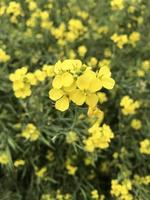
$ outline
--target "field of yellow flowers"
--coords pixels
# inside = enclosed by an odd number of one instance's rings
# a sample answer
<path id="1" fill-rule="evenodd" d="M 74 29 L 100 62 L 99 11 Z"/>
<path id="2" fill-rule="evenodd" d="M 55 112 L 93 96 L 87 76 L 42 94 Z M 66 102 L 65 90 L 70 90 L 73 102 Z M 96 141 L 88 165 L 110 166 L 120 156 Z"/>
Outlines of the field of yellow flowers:
<path id="1" fill-rule="evenodd" d="M 0 0 L 0 200 L 150 200 L 150 63 L 150 0 Z"/>

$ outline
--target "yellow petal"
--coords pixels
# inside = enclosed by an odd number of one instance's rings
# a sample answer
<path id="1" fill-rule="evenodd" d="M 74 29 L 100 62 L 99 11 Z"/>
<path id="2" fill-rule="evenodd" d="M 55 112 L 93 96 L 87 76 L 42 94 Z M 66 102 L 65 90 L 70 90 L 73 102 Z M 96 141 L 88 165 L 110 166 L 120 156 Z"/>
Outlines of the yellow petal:
<path id="1" fill-rule="evenodd" d="M 74 80 L 73 76 L 71 76 L 73 75 L 68 72 L 65 72 L 62 76 L 62 83 L 64 87 L 67 87 L 71 86 Z"/>
<path id="2" fill-rule="evenodd" d="M 100 69 L 98 74 L 99 78 L 100 76 L 104 76 L 104 75 L 109 77 L 110 75 L 111 77 L 111 73 L 109 68 L 105 66 L 101 68 Z"/>
<path id="3" fill-rule="evenodd" d="M 75 81 L 71 86 L 67 87 L 65 87 L 63 88 L 65 92 L 69 93 L 70 92 L 74 91 L 76 88 L 76 86 Z"/>
<path id="4" fill-rule="evenodd" d="M 77 82 L 76 82 L 79 89 L 84 90 L 88 89 L 89 87 L 90 82 L 87 76 L 85 75 L 81 75 L 77 80 Z"/>
<path id="5" fill-rule="evenodd" d="M 93 71 L 89 69 L 86 69 L 84 73 L 85 76 L 88 77 L 89 80 L 91 80 L 95 78 L 96 78 L 96 73 Z"/>
<path id="6" fill-rule="evenodd" d="M 70 98 L 74 103 L 78 105 L 82 105 L 85 101 L 86 97 L 84 93 L 85 92 L 83 92 L 79 90 L 77 90 L 73 91 L 70 95 Z"/>
<path id="7" fill-rule="evenodd" d="M 52 83 L 52 86 L 57 89 L 60 89 L 62 86 L 62 79 L 60 75 L 57 75 L 54 79 Z"/>
<path id="8" fill-rule="evenodd" d="M 98 101 L 98 96 L 95 94 L 89 94 L 88 96 L 87 94 L 86 100 L 86 104 L 90 106 L 91 107 L 95 107 L 97 105 Z"/>
<path id="9" fill-rule="evenodd" d="M 51 89 L 49 92 L 49 98 L 55 101 L 61 98 L 64 94 L 64 92 L 60 89 Z"/>
<path id="10" fill-rule="evenodd" d="M 89 87 L 89 91 L 93 93 L 100 90 L 102 87 L 102 82 L 97 78 L 96 78 L 92 79 L 92 81 L 90 83 Z"/>
<path id="11" fill-rule="evenodd" d="M 62 111 L 62 112 L 68 109 L 69 107 L 69 99 L 65 96 L 62 97 L 62 98 L 57 101 L 56 100 L 55 107 L 56 109 Z"/>
<path id="12" fill-rule="evenodd" d="M 111 78 L 102 78 L 102 84 L 104 88 L 108 89 L 112 89 L 114 87 L 115 83 L 115 81 Z"/>

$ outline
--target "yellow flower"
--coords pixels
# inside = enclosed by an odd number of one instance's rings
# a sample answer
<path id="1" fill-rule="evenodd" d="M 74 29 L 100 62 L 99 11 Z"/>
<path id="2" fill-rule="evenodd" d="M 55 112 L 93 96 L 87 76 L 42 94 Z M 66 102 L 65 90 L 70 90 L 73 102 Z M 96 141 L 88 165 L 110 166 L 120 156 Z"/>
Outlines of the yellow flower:
<path id="1" fill-rule="evenodd" d="M 52 198 L 51 194 L 42 194 L 41 199 L 39 200 L 53 200 L 53 196 Z"/>
<path id="2" fill-rule="evenodd" d="M 11 1 L 8 6 L 6 10 L 6 13 L 10 15 L 12 15 L 16 17 L 20 15 L 22 15 L 22 10 L 20 4 L 14 1 Z"/>
<path id="3" fill-rule="evenodd" d="M 29 124 L 28 123 L 23 131 L 22 130 L 21 136 L 31 141 L 35 141 L 39 138 L 40 134 L 40 133 L 36 126 L 30 123 Z"/>
<path id="4" fill-rule="evenodd" d="M 144 71 L 148 71 L 150 68 L 150 60 L 146 60 L 142 62 L 142 68 Z"/>
<path id="5" fill-rule="evenodd" d="M 25 165 L 25 161 L 23 160 L 15 160 L 14 162 L 14 166 L 17 167 Z"/>
<path id="6" fill-rule="evenodd" d="M 133 119 L 131 122 L 131 127 L 136 130 L 137 130 L 141 129 L 142 125 L 141 121 L 137 119 Z"/>
<path id="7" fill-rule="evenodd" d="M 144 77 L 145 73 L 144 70 L 137 70 L 137 73 L 138 77 Z"/>
<path id="8" fill-rule="evenodd" d="M 111 40 L 115 43 L 116 43 L 117 46 L 121 49 L 122 49 L 124 45 L 128 43 L 128 39 L 127 35 L 123 34 L 124 35 L 119 35 L 115 33 L 115 35 L 114 33 L 111 37 Z"/>
<path id="9" fill-rule="evenodd" d="M 111 3 L 110 1 L 112 9 L 115 10 L 122 10 L 124 7 L 124 0 L 111 0 Z"/>
<path id="10" fill-rule="evenodd" d="M 45 75 L 44 71 L 38 70 L 37 69 L 34 73 L 35 76 L 38 81 L 44 81 L 46 77 L 46 73 Z"/>
<path id="11" fill-rule="evenodd" d="M 54 66 L 52 65 L 45 65 L 47 64 L 43 65 L 42 69 L 43 73 L 44 71 L 46 75 L 48 77 L 53 77 L 54 75 Z"/>
<path id="12" fill-rule="evenodd" d="M 129 43 L 131 43 L 134 47 L 138 41 L 139 41 L 141 36 L 140 37 L 140 33 L 136 32 L 134 32 L 130 34 L 129 37 Z"/>
<path id="13" fill-rule="evenodd" d="M 85 20 L 86 19 L 88 18 L 89 14 L 85 11 L 78 11 L 77 14 L 78 16 Z"/>
<path id="14" fill-rule="evenodd" d="M 106 59 L 102 59 L 104 60 L 99 61 L 98 66 L 101 67 L 110 67 L 110 60 Z"/>
<path id="15" fill-rule="evenodd" d="M 36 2 L 30 1 L 28 5 L 29 10 L 32 11 L 36 9 L 37 9 L 37 5 Z"/>
<path id="16" fill-rule="evenodd" d="M 46 172 L 47 172 L 47 167 L 43 167 L 40 169 L 35 171 L 37 172 L 35 172 L 36 176 L 38 176 L 40 178 L 44 177 Z"/>
<path id="17" fill-rule="evenodd" d="M 5 165 L 9 163 L 9 159 L 8 155 L 4 152 L 2 153 L 0 153 L 0 164 L 4 164 Z"/>
<path id="18" fill-rule="evenodd" d="M 70 92 L 70 98 L 74 103 L 78 105 L 82 105 L 85 101 L 86 103 L 86 104 L 92 107 L 96 106 L 96 105 L 98 101 L 98 96 L 94 93 L 102 88 L 102 86 L 100 81 L 96 76 L 96 75 L 93 71 L 89 70 L 86 70 L 82 75 L 77 78 L 77 82 L 76 82 L 78 89 L 74 90 L 71 94 Z"/>
<path id="19" fill-rule="evenodd" d="M 68 59 L 64 61 L 63 62 L 59 61 L 54 65 L 54 78 L 52 81 L 52 88 L 49 92 L 49 98 L 55 101 L 55 108 L 61 111 L 66 111 L 69 107 L 69 102 L 71 101 L 75 103 L 77 105 L 83 105 L 85 102 L 88 106 L 92 107 L 94 107 L 97 105 L 98 101 L 98 97 L 97 92 L 103 87 L 107 88 L 108 89 L 112 89 L 115 83 L 115 82 L 111 77 L 111 73 L 109 68 L 107 67 L 103 67 L 98 70 L 98 72 L 95 72 L 89 67 L 84 64 L 79 60 L 74 60 Z"/>
<path id="20" fill-rule="evenodd" d="M 78 140 L 78 136 L 76 132 L 72 131 L 71 131 L 67 133 L 66 138 L 66 142 L 69 144 L 71 144 Z"/>
<path id="21" fill-rule="evenodd" d="M 122 113 L 125 115 L 131 115 L 135 114 L 136 110 L 136 109 L 140 107 L 140 105 L 139 101 L 135 101 L 128 96 L 124 96 L 121 100 L 120 105 L 122 108 Z"/>
<path id="22" fill-rule="evenodd" d="M 78 49 L 78 54 L 82 57 L 84 57 L 87 51 L 87 48 L 83 45 L 81 46 L 79 46 Z"/>
<path id="23" fill-rule="evenodd" d="M 69 175 L 75 175 L 76 171 L 77 171 L 77 167 L 70 164 L 67 164 L 66 167 L 67 170 Z"/>
<path id="24" fill-rule="evenodd" d="M 89 66 L 95 68 L 98 62 L 97 58 L 95 57 L 91 57 L 88 63 Z"/>
<path id="25" fill-rule="evenodd" d="M 27 73 L 26 76 L 28 82 L 32 85 L 37 85 L 38 81 L 34 73 Z"/>
<path id="26" fill-rule="evenodd" d="M 107 26 L 100 26 L 97 30 L 98 33 L 100 34 L 104 34 L 108 33 L 109 29 Z"/>
<path id="27" fill-rule="evenodd" d="M 131 5 L 131 6 L 128 7 L 128 12 L 130 13 L 134 13 L 136 9 L 136 7 Z"/>
<path id="28" fill-rule="evenodd" d="M 120 105 L 122 108 L 122 113 L 125 115 L 131 115 L 135 114 L 136 110 L 137 109 L 141 106 L 140 105 L 139 101 L 135 101 L 128 96 L 124 96 L 121 100 Z"/>
<path id="29" fill-rule="evenodd" d="M 76 34 L 76 38 L 77 37 L 81 34 L 82 34 L 86 31 L 86 27 L 81 23 L 83 22 L 78 19 L 70 19 L 68 23 L 68 27 L 69 31 L 74 32 L 72 33 Z"/>
<path id="30" fill-rule="evenodd" d="M 134 178 L 134 183 L 138 184 L 139 185 L 144 184 L 145 185 L 149 185 L 150 183 L 150 175 L 149 175 L 142 177 L 138 176 L 140 175 L 135 175 Z"/>
<path id="31" fill-rule="evenodd" d="M 111 183 L 111 194 L 115 197 L 119 198 L 120 199 L 129 200 L 133 200 L 133 197 L 130 192 L 132 188 L 132 185 L 130 180 L 125 180 L 121 183 L 118 182 L 118 180 L 112 180 Z"/>
<path id="32" fill-rule="evenodd" d="M 98 95 L 99 101 L 101 104 L 105 102 L 107 102 L 108 99 L 105 93 L 103 92 L 99 92 L 97 93 Z"/>
<path id="33" fill-rule="evenodd" d="M 84 161 L 85 165 L 90 166 L 88 165 L 93 165 L 94 163 L 94 158 L 91 156 L 89 156 L 85 158 Z"/>
<path id="34" fill-rule="evenodd" d="M 109 146 L 109 144 L 111 140 L 114 136 L 113 132 L 112 131 L 108 125 L 104 124 L 103 125 L 102 127 L 99 127 L 99 123 L 95 123 L 88 131 L 89 131 L 90 135 L 88 138 L 84 140 L 85 148 L 85 150 L 89 152 L 93 152 L 94 150 L 98 148 L 103 149 L 108 148 Z"/>
<path id="35" fill-rule="evenodd" d="M 150 154 L 150 140 L 148 139 L 146 139 L 140 142 L 140 152 L 143 154 Z"/>
<path id="36" fill-rule="evenodd" d="M 0 48 L 0 63 L 3 62 L 5 63 L 6 62 L 10 60 L 10 56 L 6 54 L 4 50 Z"/>
<path id="37" fill-rule="evenodd" d="M 104 112 L 99 109 L 100 108 L 94 107 L 89 107 L 88 111 L 87 115 L 88 114 L 89 119 L 92 124 L 94 123 L 98 123 L 100 125 L 102 122 L 104 118 Z"/>
<path id="38" fill-rule="evenodd" d="M 115 82 L 111 77 L 111 73 L 109 68 L 107 67 L 101 67 L 99 71 L 98 76 L 100 80 L 103 87 L 107 89 L 112 89 L 114 87 L 115 83 Z"/>
<path id="39" fill-rule="evenodd" d="M 82 21 L 81 21 L 78 19 L 70 19 L 67 26 L 68 30 L 64 35 L 65 39 L 69 42 L 72 42 L 78 38 L 78 37 L 83 35 L 84 32 L 85 34 L 86 28 L 83 24 Z"/>
<path id="40" fill-rule="evenodd" d="M 16 97 L 19 98 L 25 98 L 31 95 L 31 84 L 36 84 L 36 81 L 34 76 L 32 76 L 29 72 L 29 76 L 27 73 L 27 67 L 23 67 L 21 68 L 16 70 L 14 73 L 10 74 L 9 78 L 13 83 L 13 89 Z"/>
<path id="41" fill-rule="evenodd" d="M 97 190 L 95 189 L 91 191 L 91 197 L 93 200 L 96 199 L 94 200 L 99 200 L 99 195 Z"/>

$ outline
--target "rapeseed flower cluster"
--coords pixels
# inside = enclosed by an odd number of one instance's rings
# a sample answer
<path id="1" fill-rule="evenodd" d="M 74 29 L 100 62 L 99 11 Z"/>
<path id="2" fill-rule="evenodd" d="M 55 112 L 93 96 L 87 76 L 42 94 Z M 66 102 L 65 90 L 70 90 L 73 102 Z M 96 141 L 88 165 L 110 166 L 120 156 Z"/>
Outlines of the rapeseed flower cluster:
<path id="1" fill-rule="evenodd" d="M 126 1 L 122 0 L 111 0 L 111 2 L 110 2 L 112 10 L 122 10 L 124 7 L 124 2 Z"/>
<path id="2" fill-rule="evenodd" d="M 141 36 L 139 32 L 132 32 L 129 36 L 129 44 L 130 42 L 133 46 L 134 47 L 135 47 L 137 42 L 140 40 Z"/>
<path id="3" fill-rule="evenodd" d="M 17 98 L 21 98 L 23 99 L 31 95 L 31 86 L 35 86 L 36 85 L 40 82 L 42 82 L 48 77 L 52 77 L 53 75 L 53 69 L 51 65 L 43 65 L 43 66 L 42 70 L 35 70 L 35 72 L 31 73 L 32 72 L 28 72 L 27 73 L 28 69 L 27 67 L 23 67 L 19 69 L 17 69 L 14 73 L 10 74 L 9 78 L 13 83 L 13 87 L 14 93 Z"/>
<path id="4" fill-rule="evenodd" d="M 39 138 L 40 134 L 39 130 L 37 128 L 34 124 L 30 123 L 26 125 L 26 126 L 21 133 L 21 136 L 28 140 L 33 141 L 35 141 Z"/>
<path id="5" fill-rule="evenodd" d="M 131 127 L 136 130 L 137 130 L 141 129 L 142 125 L 141 121 L 137 119 L 133 119 L 131 122 Z"/>
<path id="6" fill-rule="evenodd" d="M 131 98 L 128 96 L 124 96 L 121 100 L 120 105 L 122 108 L 122 113 L 125 115 L 132 115 L 136 113 L 136 108 L 137 110 L 140 106 L 140 102 L 139 101 L 135 101 Z"/>
<path id="7" fill-rule="evenodd" d="M 111 183 L 111 192 L 112 196 L 113 196 L 121 200 L 133 200 L 133 197 L 131 193 L 130 192 L 132 189 L 132 184 L 130 180 L 124 180 L 123 182 L 119 183 L 118 180 L 112 180 Z"/>
<path id="8" fill-rule="evenodd" d="M 10 74 L 9 78 L 13 83 L 13 87 L 14 93 L 17 98 L 25 98 L 31 95 L 31 87 L 30 82 L 29 84 L 27 77 L 26 79 L 27 73 L 27 67 L 23 67 L 21 68 L 16 70 L 15 73 Z M 34 83 L 36 84 L 36 78 Z M 35 77 L 33 77 L 32 80 L 34 80 L 33 78 Z"/>
<path id="9" fill-rule="evenodd" d="M 150 139 L 144 139 L 144 140 L 140 142 L 140 152 L 143 154 L 148 154 L 149 156 L 150 152 Z"/>
<path id="10" fill-rule="evenodd" d="M 96 123 L 100 125 L 102 122 L 104 118 L 104 112 L 99 109 L 98 107 L 89 107 L 87 114 L 90 122 L 92 124 Z"/>
<path id="11" fill-rule="evenodd" d="M 142 185 L 149 185 L 150 183 L 150 175 L 144 176 L 142 177 L 138 175 L 135 175 L 134 178 L 133 182 L 136 184 L 140 185 L 144 184 Z"/>
<path id="12" fill-rule="evenodd" d="M 108 148 L 111 140 L 114 136 L 114 134 L 108 125 L 104 124 L 100 127 L 98 123 L 95 123 L 88 131 L 90 135 L 89 136 L 88 138 L 83 141 L 85 145 L 85 150 L 88 152 L 92 152 L 97 149 L 103 149 Z"/>
<path id="13" fill-rule="evenodd" d="M 80 37 L 85 33 L 87 29 L 86 28 L 83 24 L 81 20 L 77 19 L 73 19 L 75 18 L 69 20 L 67 25 L 64 25 L 66 24 L 62 22 L 58 27 L 54 27 L 54 25 L 51 29 L 51 34 L 58 40 L 58 44 L 61 46 L 63 46 L 68 42 L 72 42 L 76 40 L 76 39 Z"/>
<path id="14" fill-rule="evenodd" d="M 66 162 L 66 167 L 68 174 L 74 176 L 78 168 L 77 166 L 73 165 L 71 160 L 69 158 Z"/>
<path id="15" fill-rule="evenodd" d="M 95 189 L 91 191 L 91 196 L 92 200 L 104 200 L 105 198 L 105 196 L 103 195 L 101 195 L 97 192 L 99 191 Z"/>
<path id="16" fill-rule="evenodd" d="M 82 105 L 85 103 L 90 107 L 94 107 L 97 105 L 99 98 L 97 94 L 98 91 L 103 87 L 107 89 L 112 89 L 114 86 L 115 82 L 111 77 L 111 73 L 109 68 L 107 67 L 103 67 L 99 69 L 99 70 L 95 72 L 89 67 L 84 64 L 79 60 L 69 60 L 69 59 L 62 62 L 60 61 L 57 62 L 54 67 L 54 71 L 55 75 L 53 80 L 52 83 L 53 88 L 49 91 L 49 95 L 50 99 L 56 101 L 55 106 L 55 108 L 61 111 L 64 111 L 68 109 L 70 101 L 74 102 L 77 105 Z"/>
<path id="17" fill-rule="evenodd" d="M 126 34 L 120 35 L 119 35 L 116 33 L 111 36 L 111 40 L 121 49 L 122 49 L 124 45 L 128 43 L 128 38 Z"/>
<path id="18" fill-rule="evenodd" d="M 6 9 L 6 14 L 9 15 L 10 15 L 10 21 L 13 23 L 17 23 L 18 22 L 17 18 L 18 16 L 22 16 L 23 14 L 23 13 L 20 3 L 19 3 L 15 1 L 11 1 Z"/>

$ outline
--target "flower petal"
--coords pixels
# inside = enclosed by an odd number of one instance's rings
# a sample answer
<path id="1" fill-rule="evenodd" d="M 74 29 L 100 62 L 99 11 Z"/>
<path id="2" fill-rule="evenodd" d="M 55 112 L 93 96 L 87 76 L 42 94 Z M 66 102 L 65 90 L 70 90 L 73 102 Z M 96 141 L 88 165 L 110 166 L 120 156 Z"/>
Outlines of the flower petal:
<path id="1" fill-rule="evenodd" d="M 55 107 L 56 109 L 62 111 L 62 112 L 68 109 L 69 107 L 69 99 L 65 96 L 62 97 L 62 98 L 57 101 L 56 100 Z"/>
<path id="2" fill-rule="evenodd" d="M 71 76 L 73 75 L 68 72 L 65 72 L 62 76 L 62 83 L 64 87 L 67 87 L 71 86 L 74 80 L 73 76 Z"/>
<path id="3" fill-rule="evenodd" d="M 52 86 L 57 89 L 60 89 L 62 86 L 62 79 L 60 75 L 57 75 L 54 79 L 52 83 Z"/>
<path id="4" fill-rule="evenodd" d="M 102 78 L 102 84 L 104 88 L 108 89 L 112 89 L 114 87 L 115 83 L 115 81 L 111 78 Z"/>
<path id="5" fill-rule="evenodd" d="M 70 94 L 70 98 L 74 103 L 78 105 L 82 105 L 85 101 L 86 97 L 84 93 L 85 92 L 83 92 L 79 90 L 75 90 L 71 93 Z"/>
<path id="6" fill-rule="evenodd" d="M 49 98 L 55 101 L 61 98 L 64 94 L 64 92 L 60 89 L 51 89 L 49 92 Z"/>
<path id="7" fill-rule="evenodd" d="M 91 107 L 95 107 L 97 105 L 98 101 L 98 96 L 95 94 L 89 94 L 88 96 L 87 94 L 86 100 L 86 104 L 90 106 Z"/>
<path id="8" fill-rule="evenodd" d="M 101 79 L 95 78 L 93 79 L 92 79 L 91 83 L 90 81 L 89 91 L 93 93 L 94 92 L 95 92 L 99 91 L 102 87 L 102 82 L 99 80 Z"/>

